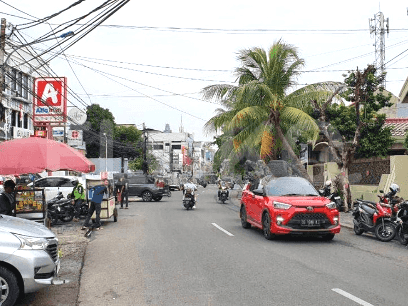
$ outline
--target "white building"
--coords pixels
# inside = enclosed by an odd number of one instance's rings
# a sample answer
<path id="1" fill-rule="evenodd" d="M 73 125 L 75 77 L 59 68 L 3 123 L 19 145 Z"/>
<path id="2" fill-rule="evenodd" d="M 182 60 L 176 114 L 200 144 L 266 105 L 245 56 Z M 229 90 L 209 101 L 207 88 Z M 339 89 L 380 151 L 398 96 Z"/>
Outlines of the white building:
<path id="1" fill-rule="evenodd" d="M 172 172 L 187 173 L 192 174 L 196 177 L 200 177 L 205 172 L 211 172 L 212 168 L 211 166 L 213 159 L 208 157 L 213 155 L 206 153 L 212 151 L 208 142 L 198 141 L 194 141 L 194 135 L 183 131 L 183 127 L 180 128 L 178 133 L 173 133 L 168 123 L 163 131 L 151 130 L 147 130 L 149 151 L 153 154 L 160 164 L 159 172 L 164 175 Z"/>

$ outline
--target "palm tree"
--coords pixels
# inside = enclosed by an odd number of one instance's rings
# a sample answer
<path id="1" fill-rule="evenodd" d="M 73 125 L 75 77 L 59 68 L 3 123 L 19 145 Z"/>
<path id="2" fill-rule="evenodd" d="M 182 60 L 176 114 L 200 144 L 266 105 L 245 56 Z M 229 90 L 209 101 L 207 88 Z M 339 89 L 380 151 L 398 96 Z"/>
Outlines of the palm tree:
<path id="1" fill-rule="evenodd" d="M 320 102 L 332 96 L 333 92 L 331 87 L 334 83 L 321 83 L 309 85 L 291 93 L 287 93 L 296 83 L 296 78 L 304 64 L 303 60 L 299 58 L 296 48 L 278 40 L 266 53 L 261 47 L 239 51 L 238 59 L 243 65 L 235 70 L 239 85 L 211 85 L 203 89 L 203 97 L 208 100 L 217 98 L 225 109 L 217 109 L 218 113 L 206 123 L 205 128 L 206 132 L 221 129 L 225 131 L 233 131 L 233 142 L 235 150 L 231 150 L 232 154 L 242 148 L 260 146 L 260 156 L 264 159 L 271 156 L 278 140 L 283 149 L 287 151 L 290 160 L 295 163 L 302 176 L 310 180 L 309 175 L 292 149 L 293 140 L 287 139 L 284 134 L 294 130 L 300 131 L 310 140 L 315 141 L 319 133 L 319 128 L 315 121 L 304 110 L 311 105 L 310 101 L 315 100 Z"/>

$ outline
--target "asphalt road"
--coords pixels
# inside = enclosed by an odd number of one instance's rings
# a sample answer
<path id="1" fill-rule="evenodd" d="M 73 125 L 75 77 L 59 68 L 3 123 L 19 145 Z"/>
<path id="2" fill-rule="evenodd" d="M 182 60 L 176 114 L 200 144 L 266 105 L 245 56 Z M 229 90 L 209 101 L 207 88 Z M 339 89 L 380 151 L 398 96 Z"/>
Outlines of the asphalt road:
<path id="1" fill-rule="evenodd" d="M 81 278 L 79 305 L 321 305 L 407 305 L 405 287 L 408 258 L 408 250 L 396 241 L 383 243 L 370 235 L 357 236 L 349 229 L 344 228 L 330 243 L 310 238 L 283 238 L 273 241 L 264 239 L 261 231 L 256 229 L 243 229 L 240 223 L 237 202 L 217 203 L 215 185 L 210 185 L 206 188 L 199 187 L 199 202 L 195 210 L 187 211 L 181 207 L 181 192 L 172 192 L 172 197 L 158 202 L 131 202 L 129 210 L 120 210 L 118 222 L 108 221 L 104 223 L 104 229 L 94 234 L 88 246 Z"/>

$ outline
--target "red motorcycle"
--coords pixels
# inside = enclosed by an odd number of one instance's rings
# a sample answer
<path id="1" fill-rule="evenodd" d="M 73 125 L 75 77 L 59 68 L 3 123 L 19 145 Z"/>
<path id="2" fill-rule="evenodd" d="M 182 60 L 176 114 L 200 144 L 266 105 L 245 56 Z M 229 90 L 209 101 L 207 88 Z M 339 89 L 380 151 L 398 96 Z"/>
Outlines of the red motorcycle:
<path id="1" fill-rule="evenodd" d="M 390 187 L 390 191 L 388 194 L 379 196 L 380 199 L 378 203 L 358 199 L 354 204 L 355 208 L 353 212 L 354 231 L 356 235 L 360 235 L 366 232 L 373 232 L 380 241 L 387 242 L 392 240 L 396 234 L 396 229 L 395 224 L 392 219 L 394 207 L 395 206 L 388 203 L 393 203 L 393 198 L 400 190 L 398 184 L 392 184 Z"/>

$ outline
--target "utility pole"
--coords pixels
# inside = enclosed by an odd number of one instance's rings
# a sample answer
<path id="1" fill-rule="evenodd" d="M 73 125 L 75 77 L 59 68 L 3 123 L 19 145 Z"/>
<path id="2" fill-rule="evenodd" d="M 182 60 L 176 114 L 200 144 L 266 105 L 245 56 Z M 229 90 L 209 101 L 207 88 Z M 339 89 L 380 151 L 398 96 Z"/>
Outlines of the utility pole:
<path id="1" fill-rule="evenodd" d="M 2 68 L 4 64 L 5 48 L 6 34 L 5 36 L 6 24 L 6 19 L 2 17 L 1 21 L 0 36 L 0 64 Z M 5 89 L 5 69 L 1 69 L 0 82 L 0 103 L 4 102 L 3 101 L 3 92 Z M 6 140 L 7 138 L 7 132 L 5 128 L 4 132 L 6 136 Z M 6 124 L 6 113 L 4 117 Z M 0 114 L 0 117 L 2 117 L 2 114 Z M 3 111 L 6 112 L 6 110 Z"/>
<path id="2" fill-rule="evenodd" d="M 375 41 L 375 60 L 374 65 L 377 70 L 377 76 L 382 75 L 385 71 L 384 63 L 385 59 L 385 30 L 389 35 L 389 17 L 385 20 L 382 12 L 378 12 L 380 13 L 375 14 L 373 19 L 369 19 L 369 24 L 370 34 L 373 34 Z M 386 85 L 385 78 L 384 77 L 383 84 L 384 89 Z M 386 28 L 384 30 L 384 24 Z"/>
<path id="3" fill-rule="evenodd" d="M 144 174 L 147 174 L 148 172 L 147 154 L 147 133 L 145 125 L 145 123 L 143 123 L 143 129 L 144 139 L 143 154 L 143 158 L 142 169 Z"/>

